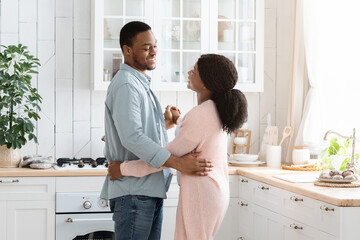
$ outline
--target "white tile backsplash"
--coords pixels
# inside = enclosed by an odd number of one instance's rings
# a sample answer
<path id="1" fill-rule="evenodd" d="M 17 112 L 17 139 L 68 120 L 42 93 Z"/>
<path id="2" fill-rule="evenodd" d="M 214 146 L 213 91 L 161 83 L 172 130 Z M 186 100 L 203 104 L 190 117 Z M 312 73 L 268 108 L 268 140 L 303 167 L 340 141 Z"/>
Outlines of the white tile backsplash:
<path id="1" fill-rule="evenodd" d="M 18 33 L 19 31 L 19 4 L 18 0 L 2 0 L 1 3 L 1 9 L 0 7 L 1 12 L 0 31 L 3 33 Z"/>
<path id="2" fill-rule="evenodd" d="M 73 22 L 73 18 L 67 17 L 69 18 L 56 18 L 56 42 L 55 40 L 56 46 L 56 78 L 65 78 L 69 79 L 73 77 Z"/>
<path id="3" fill-rule="evenodd" d="M 90 121 L 75 121 L 74 124 L 74 156 L 81 157 L 89 157 L 90 155 L 90 148 L 91 136 L 90 125 Z M 88 155 L 83 155 L 83 154 L 87 154 Z"/>
<path id="4" fill-rule="evenodd" d="M 73 17 L 73 2 L 78 0 L 56 0 L 56 7 L 55 5 L 56 13 L 56 17 Z"/>
<path id="5" fill-rule="evenodd" d="M 100 140 L 104 133 L 104 115 L 106 91 L 91 91 L 90 82 L 91 71 L 90 66 L 91 0 L 1 0 L 0 40 L 2 45 L 16 44 L 20 41 L 30 47 L 31 52 L 40 58 L 42 65 L 39 69 L 39 75 L 33 79 L 43 99 L 41 115 L 42 119 L 37 123 L 37 130 L 40 146 L 35 145 L 32 141 L 21 150 L 25 154 L 38 153 L 46 155 L 53 155 L 57 158 L 62 157 L 91 157 L 95 158 L 103 156 L 104 143 Z M 288 87 L 290 75 L 292 24 L 293 4 L 294 0 L 268 0 L 265 5 L 265 84 L 263 93 L 247 93 L 249 108 L 248 126 L 252 131 L 252 136 L 250 153 L 258 153 L 266 122 L 266 115 L 269 111 L 272 115 L 272 124 L 279 125 L 281 130 L 286 123 L 287 115 Z M 196 95 L 192 92 L 166 92 L 156 91 L 156 95 L 159 99 L 163 109 L 169 104 L 178 106 L 184 114 L 197 104 Z M 173 137 L 173 129 L 168 133 L 170 141 Z M 233 140 L 229 136 L 229 144 Z"/>
<path id="6" fill-rule="evenodd" d="M 37 0 L 38 4 L 38 35 L 38 40 L 47 40 L 54 41 L 55 39 L 55 0 Z"/>
<path id="7" fill-rule="evenodd" d="M 19 0 L 19 21 L 22 22 L 36 22 L 37 18 L 37 0 Z"/>

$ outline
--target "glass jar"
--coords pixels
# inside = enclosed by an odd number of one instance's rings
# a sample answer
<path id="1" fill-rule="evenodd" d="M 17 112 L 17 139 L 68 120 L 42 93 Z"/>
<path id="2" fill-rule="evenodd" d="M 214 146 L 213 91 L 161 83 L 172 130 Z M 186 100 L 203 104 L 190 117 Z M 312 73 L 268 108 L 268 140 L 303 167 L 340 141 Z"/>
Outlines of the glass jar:
<path id="1" fill-rule="evenodd" d="M 111 76 L 110 69 L 108 68 L 104 68 L 103 79 L 104 83 L 105 82 L 111 81 L 112 77 Z"/>
<path id="2" fill-rule="evenodd" d="M 121 65 L 123 60 L 122 55 L 121 53 L 113 53 L 112 56 L 113 56 L 112 59 L 112 65 L 113 71 L 112 76 L 113 78 L 116 74 L 119 69 L 120 71 L 120 65 Z"/>

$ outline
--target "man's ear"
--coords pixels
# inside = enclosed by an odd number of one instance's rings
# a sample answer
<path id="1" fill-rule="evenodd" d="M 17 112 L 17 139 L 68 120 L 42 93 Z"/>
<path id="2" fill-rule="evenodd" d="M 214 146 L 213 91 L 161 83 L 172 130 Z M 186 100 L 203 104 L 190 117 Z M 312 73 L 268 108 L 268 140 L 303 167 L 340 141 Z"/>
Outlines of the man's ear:
<path id="1" fill-rule="evenodd" d="M 132 50 L 131 47 L 127 46 L 128 45 L 123 45 L 123 54 L 127 56 L 130 56 L 132 54 Z"/>

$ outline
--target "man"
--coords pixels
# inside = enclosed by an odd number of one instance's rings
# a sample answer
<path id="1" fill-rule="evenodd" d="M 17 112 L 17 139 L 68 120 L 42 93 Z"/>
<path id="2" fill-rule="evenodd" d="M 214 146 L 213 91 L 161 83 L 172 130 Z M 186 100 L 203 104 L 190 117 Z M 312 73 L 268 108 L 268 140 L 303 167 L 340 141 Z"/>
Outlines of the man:
<path id="1" fill-rule="evenodd" d="M 167 143 L 167 138 L 164 119 L 159 101 L 150 88 L 150 77 L 145 74 L 147 70 L 152 70 L 156 67 L 157 41 L 149 26 L 142 22 L 128 22 L 120 31 L 120 44 L 126 63 L 121 65 L 120 69 L 111 82 L 107 92 L 105 112 L 106 158 L 110 161 L 119 163 L 128 160 L 135 160 L 140 158 L 152 166 L 158 168 L 162 166 L 171 167 L 186 173 L 193 174 L 206 171 L 206 167 L 210 165 L 206 160 L 197 158 L 189 154 L 179 158 L 172 155 L 164 147 Z M 172 177 L 172 169 L 167 169 L 141 178 L 125 177 L 112 181 L 107 176 L 102 190 L 101 197 L 110 200 L 110 208 L 114 212 L 113 219 L 115 223 L 115 235 L 117 240 L 124 239 L 140 240 L 145 239 L 155 240 L 160 239 L 161 232 L 163 199 L 164 199 Z"/>

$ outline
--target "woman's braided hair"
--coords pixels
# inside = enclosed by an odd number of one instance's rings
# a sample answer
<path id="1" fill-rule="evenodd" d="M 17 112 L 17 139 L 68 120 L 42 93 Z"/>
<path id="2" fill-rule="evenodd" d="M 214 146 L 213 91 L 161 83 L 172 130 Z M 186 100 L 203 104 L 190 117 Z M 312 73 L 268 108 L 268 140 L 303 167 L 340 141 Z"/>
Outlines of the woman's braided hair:
<path id="1" fill-rule="evenodd" d="M 229 59 L 224 56 L 215 54 L 203 54 L 198 60 L 198 68 L 200 77 L 206 88 L 212 92 L 211 98 L 215 103 L 222 125 L 223 130 L 230 134 L 242 126 L 247 120 L 248 115 L 247 108 L 247 101 L 245 95 L 239 90 L 233 89 L 237 82 L 238 76 L 237 71 L 233 63 Z"/>

